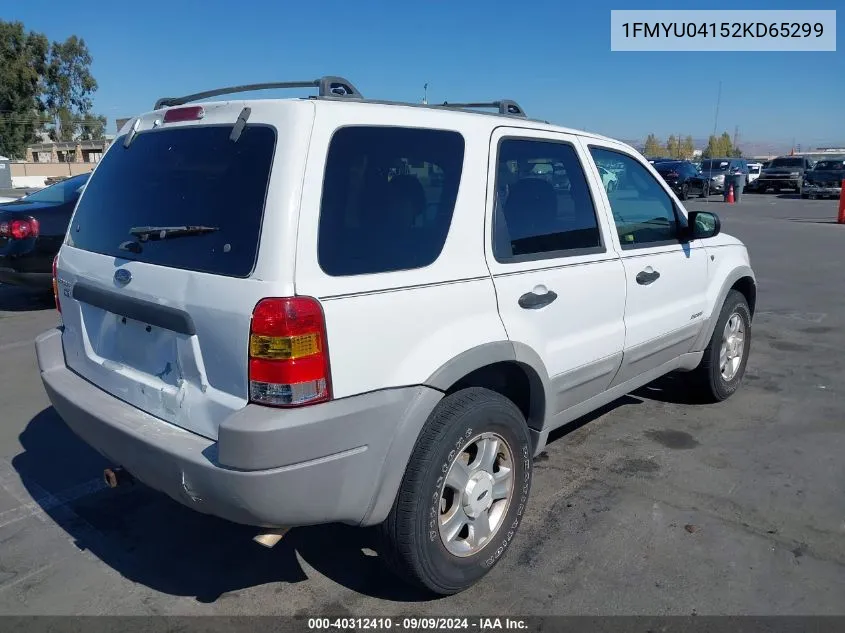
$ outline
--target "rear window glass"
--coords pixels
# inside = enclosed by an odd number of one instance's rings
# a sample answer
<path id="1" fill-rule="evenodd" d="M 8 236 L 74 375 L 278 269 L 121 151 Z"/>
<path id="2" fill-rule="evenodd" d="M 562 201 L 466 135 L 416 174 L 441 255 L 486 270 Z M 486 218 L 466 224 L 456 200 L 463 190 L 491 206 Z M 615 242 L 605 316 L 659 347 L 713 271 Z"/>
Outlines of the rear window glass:
<path id="1" fill-rule="evenodd" d="M 655 169 L 661 174 L 669 172 L 682 172 L 684 169 L 684 164 L 675 162 L 663 162 L 655 165 Z"/>
<path id="2" fill-rule="evenodd" d="M 716 159 L 712 160 L 707 160 L 703 161 L 701 167 L 702 171 L 722 171 L 726 170 L 729 166 L 730 162 L 726 160 Z"/>
<path id="3" fill-rule="evenodd" d="M 275 131 L 267 126 L 247 125 L 237 142 L 230 141 L 231 126 L 202 126 L 140 132 L 127 149 L 123 147 L 124 137 L 118 138 L 102 160 L 87 185 L 76 211 L 69 234 L 69 245 L 110 256 L 170 267 L 238 277 L 248 276 L 253 269 L 257 252 L 266 193 L 275 145 Z M 178 227 L 201 226 L 216 230 L 196 235 L 175 235 L 160 240 L 156 234 L 145 241 L 129 232 L 133 229 L 144 227 Z"/>
<path id="4" fill-rule="evenodd" d="M 451 131 L 389 127 L 356 126 L 339 129 L 332 138 L 326 164 L 319 225 L 318 256 L 320 266 L 329 275 L 342 276 L 414 269 L 429 265 L 436 260 L 443 248 L 449 229 L 460 182 L 464 152 L 464 139 L 459 133 Z"/>
<path id="5" fill-rule="evenodd" d="M 845 170 L 845 161 L 839 160 L 835 161 L 821 161 L 817 163 L 813 168 L 820 171 L 822 170 L 841 171 Z"/>

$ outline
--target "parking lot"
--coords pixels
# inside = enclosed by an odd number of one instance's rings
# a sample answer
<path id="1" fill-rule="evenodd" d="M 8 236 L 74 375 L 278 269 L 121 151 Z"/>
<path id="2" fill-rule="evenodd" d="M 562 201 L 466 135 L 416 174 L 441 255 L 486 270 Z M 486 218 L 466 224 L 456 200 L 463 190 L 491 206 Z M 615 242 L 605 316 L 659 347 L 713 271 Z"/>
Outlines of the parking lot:
<path id="1" fill-rule="evenodd" d="M 716 406 L 688 404 L 676 378 L 668 377 L 558 432 L 538 462 L 527 516 L 509 554 L 482 583 L 457 596 L 434 601 L 394 581 L 369 547 L 370 533 L 342 526 L 293 529 L 272 551 L 251 542 L 256 531 L 192 512 L 139 484 L 109 491 L 100 481 L 105 462 L 71 433 L 51 409 L 38 377 L 32 339 L 57 321 L 51 300 L 0 286 L 0 614 L 286 614 L 375 616 L 385 614 L 479 615 L 532 614 L 845 614 L 845 300 L 845 226 L 835 225 L 837 201 L 802 200 L 793 194 L 747 195 L 731 207 L 717 198 L 688 201 L 687 208 L 718 211 L 725 231 L 745 240 L 759 281 L 751 355 L 744 385 L 734 397 Z"/>

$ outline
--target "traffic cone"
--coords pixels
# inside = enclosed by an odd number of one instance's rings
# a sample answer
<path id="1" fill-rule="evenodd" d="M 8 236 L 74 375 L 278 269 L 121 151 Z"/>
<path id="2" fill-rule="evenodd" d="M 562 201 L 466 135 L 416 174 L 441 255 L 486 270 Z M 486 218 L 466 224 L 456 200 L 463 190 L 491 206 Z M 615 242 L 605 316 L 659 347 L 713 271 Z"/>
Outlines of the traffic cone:
<path id="1" fill-rule="evenodd" d="M 837 220 L 839 224 L 845 224 L 845 179 L 843 179 L 841 183 L 842 190 L 841 190 L 839 203 L 838 216 L 838 220 Z"/>
<path id="2" fill-rule="evenodd" d="M 730 183 L 726 202 L 729 204 L 734 204 L 735 202 L 734 190 L 733 185 L 734 184 Z"/>

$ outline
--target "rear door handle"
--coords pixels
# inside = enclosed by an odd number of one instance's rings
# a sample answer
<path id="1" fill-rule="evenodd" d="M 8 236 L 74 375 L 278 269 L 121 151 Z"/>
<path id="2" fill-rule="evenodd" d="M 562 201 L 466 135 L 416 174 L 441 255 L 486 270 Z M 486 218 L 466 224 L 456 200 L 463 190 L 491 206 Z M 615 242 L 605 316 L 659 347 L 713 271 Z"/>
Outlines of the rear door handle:
<path id="1" fill-rule="evenodd" d="M 557 294 L 553 291 L 549 290 L 542 294 L 538 294 L 532 291 L 524 294 L 518 299 L 519 306 L 525 309 L 537 309 L 542 308 L 550 304 L 557 299 Z"/>
<path id="2" fill-rule="evenodd" d="M 648 285 L 654 282 L 660 277 L 660 273 L 649 268 L 638 273 L 636 277 L 637 283 L 641 285 Z"/>

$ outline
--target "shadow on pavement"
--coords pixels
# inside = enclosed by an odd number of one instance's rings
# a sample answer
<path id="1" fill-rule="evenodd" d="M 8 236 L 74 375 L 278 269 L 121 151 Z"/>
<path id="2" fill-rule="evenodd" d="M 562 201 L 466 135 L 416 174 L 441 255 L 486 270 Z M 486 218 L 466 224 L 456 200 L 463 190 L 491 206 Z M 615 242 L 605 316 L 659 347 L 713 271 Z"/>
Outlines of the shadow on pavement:
<path id="1" fill-rule="evenodd" d="M 642 400 L 629 395 L 625 395 L 618 399 L 569 423 L 550 432 L 547 444 L 550 444 L 574 432 L 610 412 L 624 406 L 642 404 Z"/>
<path id="2" fill-rule="evenodd" d="M 5 284 L 0 284 L 0 312 L 21 312 L 39 310 L 55 309 L 54 299 L 51 293 L 47 292 L 42 292 Z"/>
<path id="3" fill-rule="evenodd" d="M 825 224 L 839 224 L 836 218 L 826 217 L 828 218 L 790 218 L 789 221 L 792 222 L 804 223 Z"/>
<path id="4" fill-rule="evenodd" d="M 107 464 L 104 459 L 73 434 L 51 407 L 34 416 L 19 437 L 24 451 L 11 461 L 31 496 L 56 523 L 75 539 L 78 548 L 88 550 L 127 579 L 169 595 L 193 596 L 202 603 L 215 602 L 227 593 L 270 583 L 296 583 L 309 580 L 296 555 L 332 581 L 360 593 L 382 599 L 398 601 L 422 601 L 432 597 L 398 581 L 375 555 L 369 555 L 362 550 L 373 549 L 373 532 L 339 524 L 293 529 L 274 549 L 267 549 L 251 541 L 258 530 L 192 511 L 138 482 L 113 490 L 103 488 L 66 504 L 55 501 L 58 493 L 100 477 Z"/>
<path id="5" fill-rule="evenodd" d="M 633 395 L 650 400 L 674 404 L 691 405 L 704 404 L 702 398 L 694 391 L 690 389 L 687 381 L 689 376 L 679 372 L 666 375 L 633 392 Z"/>

